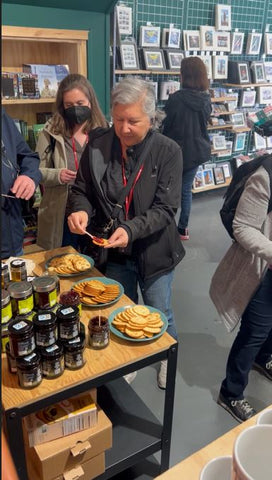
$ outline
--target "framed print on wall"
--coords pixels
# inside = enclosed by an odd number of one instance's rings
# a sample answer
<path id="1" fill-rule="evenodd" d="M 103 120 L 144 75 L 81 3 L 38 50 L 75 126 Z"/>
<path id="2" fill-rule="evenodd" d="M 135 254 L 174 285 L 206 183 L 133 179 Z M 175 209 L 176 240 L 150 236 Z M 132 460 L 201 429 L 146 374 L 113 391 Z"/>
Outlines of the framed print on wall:
<path id="1" fill-rule="evenodd" d="M 264 42 L 264 48 L 265 54 L 270 55 L 272 55 L 272 33 L 265 33 Z"/>
<path id="2" fill-rule="evenodd" d="M 272 104 L 272 86 L 264 86 L 260 87 L 256 87 L 258 88 L 258 103 L 265 105 L 267 105 Z"/>
<path id="3" fill-rule="evenodd" d="M 230 53 L 233 54 L 241 54 L 243 50 L 244 34 L 245 36 L 244 32 L 235 32 L 231 34 L 231 44 Z"/>
<path id="4" fill-rule="evenodd" d="M 181 62 L 184 57 L 184 56 L 183 52 L 179 51 L 177 51 L 165 50 L 166 59 L 167 67 L 171 70 L 176 71 L 174 70 L 180 71 L 180 68 Z"/>
<path id="5" fill-rule="evenodd" d="M 234 152 L 241 151 L 245 149 L 246 133 L 244 132 L 242 133 L 237 133 L 235 136 L 234 142 L 233 149 Z"/>
<path id="6" fill-rule="evenodd" d="M 228 56 L 224 55 L 216 55 L 212 57 L 213 59 L 213 79 L 223 79 L 228 78 Z"/>
<path id="7" fill-rule="evenodd" d="M 212 138 L 212 145 L 214 150 L 222 150 L 226 149 L 226 141 L 225 136 L 221 135 L 214 135 Z"/>
<path id="8" fill-rule="evenodd" d="M 120 45 L 120 50 L 121 66 L 123 70 L 138 70 L 139 68 L 139 63 L 138 56 L 137 47 L 135 43 L 131 41 L 132 42 L 122 42 Z"/>
<path id="9" fill-rule="evenodd" d="M 180 44 L 181 30 L 173 27 L 171 27 L 169 28 L 168 47 L 170 48 L 174 48 L 178 49 L 180 48 Z"/>
<path id="10" fill-rule="evenodd" d="M 243 90 L 241 93 L 240 106 L 243 107 L 252 107 L 255 105 L 256 99 L 256 90 Z"/>
<path id="11" fill-rule="evenodd" d="M 128 35 L 132 35 L 132 9 L 131 7 L 121 6 L 117 6 L 116 9 L 118 26 L 119 34 Z"/>
<path id="12" fill-rule="evenodd" d="M 139 43 L 141 47 L 160 47 L 160 27 L 148 26 L 141 26 L 140 29 L 140 38 Z"/>
<path id="13" fill-rule="evenodd" d="M 230 31 L 231 29 L 231 7 L 232 6 L 228 5 L 217 4 L 215 7 L 215 24 L 216 30 L 225 30 Z"/>
<path id="14" fill-rule="evenodd" d="M 237 65 L 238 71 L 238 75 L 239 83 L 241 84 L 250 82 L 249 70 L 248 63 L 242 63 L 244 62 L 239 63 L 238 61 L 238 67 Z"/>
<path id="15" fill-rule="evenodd" d="M 204 187 L 204 182 L 203 169 L 201 168 L 199 168 L 196 173 L 195 177 L 194 178 L 193 185 L 193 189 L 195 189 L 196 190 Z"/>
<path id="16" fill-rule="evenodd" d="M 212 79 L 212 56 L 210 55 L 200 55 L 199 57 L 204 63 L 206 67 L 207 71 L 208 79 Z"/>
<path id="17" fill-rule="evenodd" d="M 261 43 L 262 39 L 262 33 L 257 33 L 253 32 L 255 33 L 250 33 L 248 34 L 246 50 L 246 54 L 249 55 L 258 55 L 260 52 Z"/>
<path id="18" fill-rule="evenodd" d="M 266 62 L 264 62 L 265 74 L 267 82 L 268 81 L 272 81 L 272 62 L 270 61 Z"/>
<path id="19" fill-rule="evenodd" d="M 214 179 L 213 172 L 212 168 L 208 168 L 203 170 L 204 184 L 204 186 L 214 185 Z"/>
<path id="20" fill-rule="evenodd" d="M 165 68 L 164 60 L 163 55 L 163 51 L 159 49 L 155 50 L 145 48 L 144 50 L 143 48 L 143 54 L 144 62 L 146 70 L 164 70 Z"/>
<path id="21" fill-rule="evenodd" d="M 243 113 L 242 112 L 238 112 L 230 115 L 230 120 L 233 125 L 237 127 L 241 127 L 245 126 L 245 118 Z"/>
<path id="22" fill-rule="evenodd" d="M 200 50 L 200 33 L 198 30 L 192 31 L 194 30 L 185 30 L 183 31 L 184 43 L 184 49 L 188 51 L 191 51 L 196 50 L 194 51 Z"/>
<path id="23" fill-rule="evenodd" d="M 214 50 L 219 51 L 229 52 L 230 50 L 230 32 L 220 32 L 216 31 L 215 34 Z"/>
<path id="24" fill-rule="evenodd" d="M 260 61 L 255 61 L 251 63 L 251 67 L 253 80 L 254 83 L 265 83 L 266 81 L 265 70 L 264 66 L 264 62 Z"/>
<path id="25" fill-rule="evenodd" d="M 225 183 L 225 179 L 223 167 L 221 166 L 217 166 L 213 168 L 213 171 L 215 183 L 216 185 L 220 184 L 224 184 Z"/>
<path id="26" fill-rule="evenodd" d="M 254 143 L 256 150 L 266 149 L 266 139 L 260 135 L 256 132 L 254 132 Z"/>
<path id="27" fill-rule="evenodd" d="M 211 26 L 200 26 L 200 49 L 203 50 L 210 51 L 214 50 L 215 32 L 215 27 Z"/>

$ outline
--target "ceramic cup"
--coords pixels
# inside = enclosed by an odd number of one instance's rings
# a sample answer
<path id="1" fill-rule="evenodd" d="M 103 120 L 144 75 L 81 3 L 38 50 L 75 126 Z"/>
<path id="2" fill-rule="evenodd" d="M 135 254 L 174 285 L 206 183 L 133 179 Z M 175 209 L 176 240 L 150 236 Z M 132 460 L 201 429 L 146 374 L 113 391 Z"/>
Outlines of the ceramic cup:
<path id="1" fill-rule="evenodd" d="M 269 410 L 266 410 L 259 415 L 257 419 L 257 424 L 261 425 L 265 424 L 266 425 L 272 425 L 272 409 L 267 409 Z"/>
<path id="2" fill-rule="evenodd" d="M 232 473 L 231 480 L 267 480 L 271 478 L 272 466 L 272 457 L 271 453 L 272 443 L 272 425 L 256 425 L 248 428 L 241 432 L 234 443 Z"/>
<path id="3" fill-rule="evenodd" d="M 231 476 L 232 456 L 223 456 L 219 457 L 213 459 L 206 464 L 202 470 L 200 475 L 199 480 L 231 480 Z"/>

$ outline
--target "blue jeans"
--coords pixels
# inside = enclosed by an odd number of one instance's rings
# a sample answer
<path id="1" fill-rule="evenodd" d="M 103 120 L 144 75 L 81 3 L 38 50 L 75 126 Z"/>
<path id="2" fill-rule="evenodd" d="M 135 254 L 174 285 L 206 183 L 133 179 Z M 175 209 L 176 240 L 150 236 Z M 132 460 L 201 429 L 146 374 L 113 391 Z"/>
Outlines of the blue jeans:
<path id="1" fill-rule="evenodd" d="M 195 175 L 197 171 L 198 167 L 193 167 L 195 168 L 183 172 L 182 181 L 182 190 L 181 207 L 181 211 L 178 224 L 178 229 L 180 233 L 184 229 L 188 227 L 190 213 L 191 209 L 192 199 L 192 186 Z"/>
<path id="2" fill-rule="evenodd" d="M 226 397 L 237 400 L 242 399 L 244 390 L 248 382 L 248 376 L 252 365 L 255 361 L 260 364 L 264 364 L 269 359 L 272 354 L 272 270 L 268 270 L 260 286 L 248 305 L 242 317 L 240 329 L 233 344 L 228 358 L 226 370 L 226 377 L 222 383 L 221 389 L 221 393 Z"/>
<path id="3" fill-rule="evenodd" d="M 174 274 L 174 270 L 169 272 L 144 281 L 139 274 L 136 262 L 129 260 L 127 260 L 125 264 L 120 264 L 112 262 L 107 263 L 105 274 L 108 277 L 116 280 L 123 285 L 125 293 L 133 302 L 138 303 L 138 294 L 137 287 L 140 287 L 144 303 L 160 310 L 164 313 L 168 321 L 168 327 L 167 331 L 173 338 L 177 339 L 177 335 L 176 328 L 171 307 L 171 290 Z"/>

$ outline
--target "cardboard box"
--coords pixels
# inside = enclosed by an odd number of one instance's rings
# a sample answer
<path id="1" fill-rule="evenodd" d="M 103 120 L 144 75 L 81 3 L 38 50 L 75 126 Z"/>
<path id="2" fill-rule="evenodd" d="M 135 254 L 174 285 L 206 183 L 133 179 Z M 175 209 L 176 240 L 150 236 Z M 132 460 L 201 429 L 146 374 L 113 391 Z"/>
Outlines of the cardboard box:
<path id="1" fill-rule="evenodd" d="M 55 476 L 52 480 L 91 480 L 101 474 L 105 472 L 105 453 L 103 452 L 98 455 L 70 470 L 66 471 L 59 475 Z M 34 480 L 41 480 L 41 478 L 36 470 L 35 465 L 29 465 L 28 473 L 29 479 Z"/>
<path id="2" fill-rule="evenodd" d="M 26 455 L 28 470 L 30 465 L 34 465 L 38 476 L 39 480 L 53 480 L 57 475 L 61 475 L 64 471 L 68 471 L 86 463 L 89 459 L 98 455 L 98 454 L 112 446 L 112 424 L 103 411 L 98 406 L 98 420 L 96 425 L 89 429 L 30 448 L 26 446 Z"/>
<path id="3" fill-rule="evenodd" d="M 28 435 L 29 446 L 33 447 L 35 445 L 47 442 L 94 426 L 97 422 L 97 408 L 89 391 L 81 394 L 50 406 L 27 416 L 23 419 L 24 425 Z"/>

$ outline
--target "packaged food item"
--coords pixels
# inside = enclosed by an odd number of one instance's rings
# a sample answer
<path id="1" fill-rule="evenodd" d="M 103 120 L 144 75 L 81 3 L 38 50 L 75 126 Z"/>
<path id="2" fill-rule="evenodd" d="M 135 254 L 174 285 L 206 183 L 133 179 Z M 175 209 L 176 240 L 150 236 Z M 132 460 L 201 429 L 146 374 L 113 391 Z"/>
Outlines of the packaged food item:
<path id="1" fill-rule="evenodd" d="M 76 306 L 80 309 L 79 310 L 80 315 L 81 313 L 82 306 L 80 300 L 80 296 L 75 290 L 71 289 L 70 291 L 66 291 L 62 293 L 61 294 L 59 298 L 59 303 L 63 306 Z"/>
<path id="2" fill-rule="evenodd" d="M 57 289 L 56 278 L 53 276 L 43 276 L 35 278 L 32 282 L 32 285 L 34 293 L 34 300 L 35 308 L 44 310 L 46 309 L 50 309 L 56 305 L 57 301 Z"/>
<path id="3" fill-rule="evenodd" d="M 26 281 L 27 277 L 27 273 L 26 262 L 22 259 L 17 259 L 13 260 L 10 264 L 10 270 L 11 280 L 15 282 L 17 282 Z"/>
<path id="4" fill-rule="evenodd" d="M 49 379 L 55 378 L 61 375 L 64 371 L 65 366 L 64 363 L 64 358 L 63 347 L 59 342 L 41 349 L 39 351 L 41 355 L 42 363 L 42 372 L 43 376 Z"/>
<path id="5" fill-rule="evenodd" d="M 64 354 L 65 367 L 72 370 L 75 370 L 83 367 L 86 361 L 84 356 L 85 344 L 85 337 L 81 334 L 75 338 L 67 341 L 63 342 Z"/>
<path id="6" fill-rule="evenodd" d="M 11 283 L 8 287 L 8 291 L 11 298 L 13 316 L 18 315 L 24 315 L 29 313 L 33 310 L 34 306 L 32 284 L 26 281 L 18 282 Z"/>
<path id="7" fill-rule="evenodd" d="M 10 297 L 9 292 L 3 289 L 1 293 L 1 323 L 4 324 L 11 320 L 12 316 L 12 310 Z"/>
<path id="8" fill-rule="evenodd" d="M 10 349 L 10 345 L 9 342 L 7 342 L 5 347 L 6 349 L 6 353 L 8 362 L 8 366 L 10 373 L 16 373 L 17 371 L 17 367 L 16 360 L 15 356 L 11 353 Z"/>
<path id="9" fill-rule="evenodd" d="M 7 264 L 3 263 L 1 265 L 1 287 L 2 289 L 6 289 L 10 281 L 9 269 Z"/>
<path id="10" fill-rule="evenodd" d="M 78 336 L 80 332 L 80 318 L 79 311 L 78 307 L 74 306 L 67 307 L 59 307 L 56 313 L 58 321 L 58 336 L 60 340 L 69 340 L 74 338 Z"/>
<path id="11" fill-rule="evenodd" d="M 95 316 L 89 320 L 88 328 L 89 332 L 89 345 L 93 348 L 98 349 L 105 348 L 109 344 L 110 334 L 109 324 L 107 318 L 103 316 Z"/>
<path id="12" fill-rule="evenodd" d="M 10 351 L 15 357 L 19 357 L 31 354 L 34 351 L 35 347 L 34 331 L 32 322 L 26 319 L 20 320 L 16 320 L 9 322 L 8 330 L 10 346 Z"/>
<path id="13" fill-rule="evenodd" d="M 42 379 L 41 358 L 40 354 L 37 352 L 33 352 L 30 354 L 20 358 L 16 358 L 17 374 L 18 372 L 19 383 L 22 388 L 28 389 L 33 388 L 37 386 L 41 383 Z"/>
<path id="14" fill-rule="evenodd" d="M 36 345 L 39 347 L 46 347 L 52 345 L 56 342 L 58 338 L 57 319 L 56 315 L 52 312 L 47 310 L 42 310 L 34 315 L 33 320 L 35 339 Z"/>

